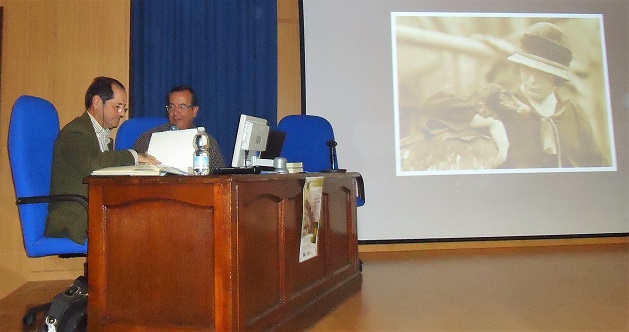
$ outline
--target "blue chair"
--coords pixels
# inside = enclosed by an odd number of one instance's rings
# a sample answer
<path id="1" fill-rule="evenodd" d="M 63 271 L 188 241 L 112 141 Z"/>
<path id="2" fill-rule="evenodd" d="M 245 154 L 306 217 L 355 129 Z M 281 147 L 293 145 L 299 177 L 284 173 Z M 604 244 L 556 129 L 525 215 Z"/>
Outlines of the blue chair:
<path id="1" fill-rule="evenodd" d="M 142 134 L 149 130 L 164 124 L 168 123 L 168 118 L 162 117 L 137 117 L 135 118 L 131 118 L 123 122 L 118 129 L 115 142 L 115 150 L 132 149 L 136 141 Z"/>
<path id="2" fill-rule="evenodd" d="M 311 115 L 290 115 L 281 119 L 278 125 L 278 130 L 285 132 L 286 135 L 282 149 L 281 156 L 286 158 L 288 162 L 302 162 L 304 171 L 307 172 L 317 172 L 328 171 L 337 169 L 338 162 L 336 154 L 332 155 L 330 144 L 335 144 L 333 128 L 327 119 L 319 116 Z M 358 180 L 358 190 L 357 205 L 360 206 L 364 205 L 364 188 L 362 176 Z"/>
<path id="3" fill-rule="evenodd" d="M 311 115 L 290 115 L 281 119 L 278 125 L 278 130 L 285 132 L 286 136 L 282 147 L 281 156 L 287 159 L 288 162 L 302 162 L 304 171 L 307 172 L 319 172 L 331 169 L 330 152 L 330 148 L 326 143 L 335 138 L 331 124 L 325 119 L 319 116 Z"/>
<path id="4" fill-rule="evenodd" d="M 87 243 L 80 245 L 67 238 L 44 237 L 49 202 L 58 201 L 73 201 L 83 205 L 87 210 L 87 198 L 79 195 L 60 195 L 50 196 L 51 173 L 54 144 L 60 130 L 59 118 L 55 107 L 48 101 L 37 97 L 24 95 L 18 98 L 14 104 L 9 125 L 8 148 L 10 163 L 21 224 L 25 249 L 28 257 L 59 256 L 79 256 L 87 254 Z"/>

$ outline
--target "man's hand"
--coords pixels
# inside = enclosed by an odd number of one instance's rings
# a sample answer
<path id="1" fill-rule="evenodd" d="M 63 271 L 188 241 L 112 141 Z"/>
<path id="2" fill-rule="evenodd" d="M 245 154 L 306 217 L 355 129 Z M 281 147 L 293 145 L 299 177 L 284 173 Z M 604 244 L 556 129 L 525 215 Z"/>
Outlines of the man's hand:
<path id="1" fill-rule="evenodd" d="M 159 165 L 162 163 L 159 161 L 153 156 L 149 154 L 145 153 L 139 153 L 138 156 L 138 163 L 142 164 L 142 163 L 146 164 Z"/>

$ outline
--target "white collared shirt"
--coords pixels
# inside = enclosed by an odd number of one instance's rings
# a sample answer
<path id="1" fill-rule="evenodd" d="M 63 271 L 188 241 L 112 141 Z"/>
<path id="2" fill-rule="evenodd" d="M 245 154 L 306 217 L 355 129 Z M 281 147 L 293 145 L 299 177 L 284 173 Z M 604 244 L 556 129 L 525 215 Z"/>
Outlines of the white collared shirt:
<path id="1" fill-rule="evenodd" d="M 93 116 L 92 114 L 88 112 L 98 141 L 100 146 L 101 152 L 108 151 L 108 145 L 111 140 L 111 130 L 107 128 L 103 128 Z"/>
<path id="2" fill-rule="evenodd" d="M 548 118 L 552 117 L 555 113 L 558 101 L 557 96 L 556 98 L 555 93 L 551 93 L 550 95 L 546 97 L 543 101 L 537 101 L 532 98 L 527 97 L 530 103 L 533 107 L 535 111 L 543 117 Z"/>
<path id="3" fill-rule="evenodd" d="M 93 116 L 92 114 L 88 112 L 98 141 L 101 152 L 107 151 L 109 150 L 108 145 L 111 140 L 111 130 L 107 128 L 103 128 Z M 138 155 L 136 151 L 132 149 L 127 149 L 133 155 L 135 164 L 138 165 Z"/>

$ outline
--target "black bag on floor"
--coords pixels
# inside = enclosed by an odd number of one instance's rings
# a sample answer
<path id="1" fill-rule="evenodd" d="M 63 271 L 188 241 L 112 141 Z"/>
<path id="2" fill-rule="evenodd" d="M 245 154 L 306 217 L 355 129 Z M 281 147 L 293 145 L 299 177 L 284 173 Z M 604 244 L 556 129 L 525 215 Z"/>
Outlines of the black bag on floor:
<path id="1" fill-rule="evenodd" d="M 40 327 L 39 331 L 46 332 L 82 332 L 87 330 L 87 310 L 88 292 L 87 279 L 83 276 L 77 278 L 67 290 L 56 295 L 52 301 L 48 304 L 49 306 L 45 313 L 43 323 Z"/>

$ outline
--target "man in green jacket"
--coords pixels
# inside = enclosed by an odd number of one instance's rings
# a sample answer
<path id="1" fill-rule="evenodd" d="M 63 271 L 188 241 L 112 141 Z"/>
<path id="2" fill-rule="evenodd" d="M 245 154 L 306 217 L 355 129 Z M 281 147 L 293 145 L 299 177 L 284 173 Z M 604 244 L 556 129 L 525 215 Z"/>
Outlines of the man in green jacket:
<path id="1" fill-rule="evenodd" d="M 92 82 L 85 95 L 85 112 L 67 124 L 61 131 L 55 142 L 52 170 L 51 187 L 51 194 L 78 194 L 88 196 L 88 185 L 83 183 L 83 179 L 97 169 L 113 166 L 131 165 L 141 163 L 160 164 L 153 156 L 146 154 L 139 154 L 133 150 L 113 151 L 113 141 L 110 137 L 110 130 L 118 126 L 127 109 L 127 94 L 123 85 L 115 79 L 106 77 L 97 77 Z M 67 237 L 78 243 L 85 243 L 87 236 L 87 211 L 79 204 L 71 202 L 57 202 L 49 204 L 49 209 L 45 234 L 52 237 Z"/>

